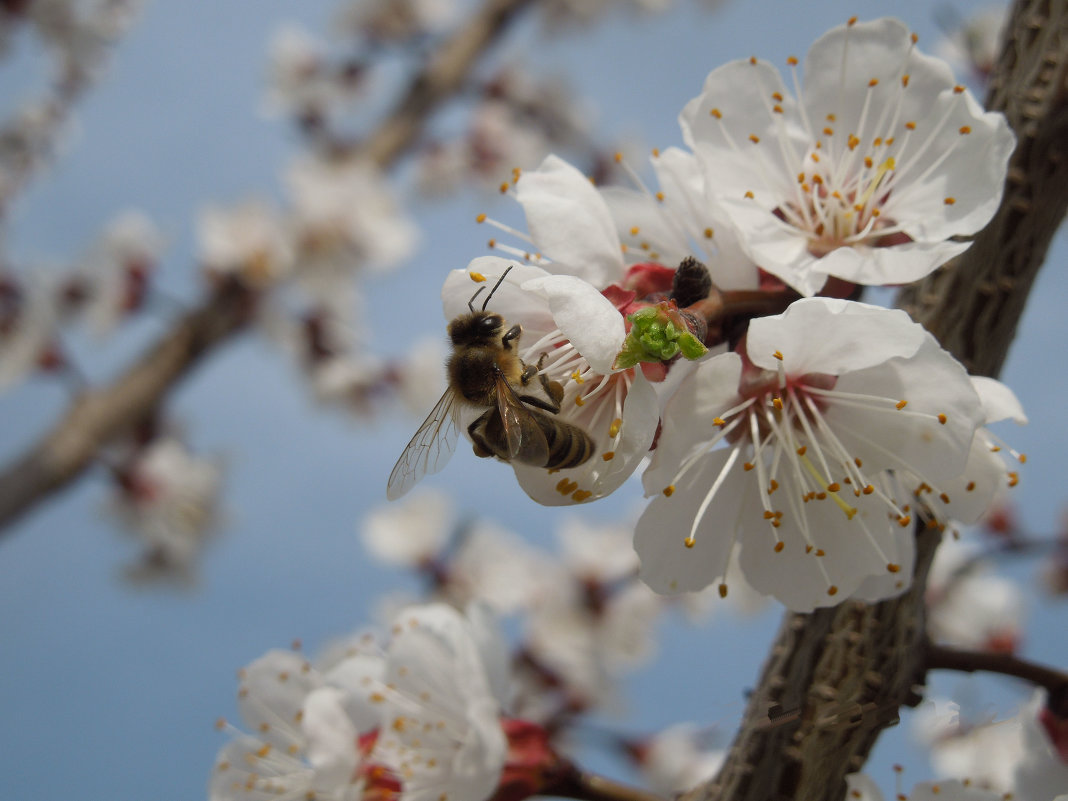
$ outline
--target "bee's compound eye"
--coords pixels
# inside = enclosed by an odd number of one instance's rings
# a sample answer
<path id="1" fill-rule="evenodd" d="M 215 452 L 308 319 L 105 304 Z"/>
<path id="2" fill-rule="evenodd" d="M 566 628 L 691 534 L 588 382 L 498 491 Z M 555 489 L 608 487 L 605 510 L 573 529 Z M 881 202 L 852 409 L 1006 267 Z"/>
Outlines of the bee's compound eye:
<path id="1" fill-rule="evenodd" d="M 487 336 L 492 335 L 497 331 L 501 324 L 501 318 L 496 315 L 489 315 L 481 319 L 478 324 L 480 333 Z"/>

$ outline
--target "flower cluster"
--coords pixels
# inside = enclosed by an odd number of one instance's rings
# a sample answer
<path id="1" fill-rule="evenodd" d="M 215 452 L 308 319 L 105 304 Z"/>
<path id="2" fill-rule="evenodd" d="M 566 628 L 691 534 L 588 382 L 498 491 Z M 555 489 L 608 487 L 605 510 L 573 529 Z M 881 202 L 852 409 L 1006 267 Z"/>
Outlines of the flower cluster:
<path id="1" fill-rule="evenodd" d="M 907 314 L 856 302 L 862 286 L 902 284 L 921 278 L 969 246 L 963 238 L 985 226 L 997 207 L 1014 138 L 1001 114 L 984 112 L 939 60 L 923 54 L 900 21 L 885 19 L 836 27 L 813 44 L 791 93 L 773 66 L 754 57 L 717 68 L 679 117 L 687 149 L 654 150 L 652 163 L 661 187 L 654 192 L 621 160 L 637 188 L 597 188 L 563 159 L 550 155 L 536 171 L 516 171 L 507 189 L 523 208 L 529 235 L 484 216 L 479 219 L 522 243 L 490 242 L 497 252 L 449 275 L 442 293 L 449 319 L 465 314 L 477 284 L 493 281 L 492 310 L 522 329 L 517 355 L 563 389 L 557 419 L 588 431 L 594 453 L 580 466 L 556 471 L 512 462 L 520 483 L 533 499 L 553 505 L 595 500 L 616 490 L 653 452 L 642 482 L 652 500 L 638 523 L 634 541 L 644 581 L 660 593 L 691 592 L 713 585 L 725 596 L 727 564 L 736 551 L 748 582 L 802 612 L 850 598 L 876 600 L 900 593 L 911 581 L 914 524 L 944 527 L 951 520 L 973 523 L 1017 473 L 1004 459 L 1024 460 L 985 429 L 989 422 L 1026 419 L 1010 390 L 989 379 L 974 378 Z"/>
<path id="2" fill-rule="evenodd" d="M 404 609 L 396 618 L 384 648 L 368 635 L 355 638 L 315 665 L 293 652 L 271 651 L 241 671 L 237 705 L 252 734 L 240 733 L 220 751 L 208 790 L 211 801 L 234 801 L 272 797 L 329 799 L 333 801 L 484 801 L 501 788 L 502 797 L 520 799 L 535 794 L 557 765 L 565 766 L 548 747 L 543 731 L 534 724 L 503 717 L 508 675 L 503 644 L 485 611 L 474 605 L 464 614 L 442 603 Z"/>

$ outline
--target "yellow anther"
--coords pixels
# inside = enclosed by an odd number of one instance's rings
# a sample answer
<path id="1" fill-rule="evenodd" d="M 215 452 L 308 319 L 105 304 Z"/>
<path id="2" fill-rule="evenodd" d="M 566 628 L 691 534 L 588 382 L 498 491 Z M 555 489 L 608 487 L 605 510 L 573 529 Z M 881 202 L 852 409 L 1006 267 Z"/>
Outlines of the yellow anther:
<path id="1" fill-rule="evenodd" d="M 911 522 L 911 515 L 904 515 L 899 517 L 897 521 L 899 525 L 903 528 L 907 527 Z"/>
<path id="2" fill-rule="evenodd" d="M 580 385 L 584 383 L 584 379 L 582 377 L 579 369 L 576 369 L 570 376 L 571 379 Z"/>
<path id="3" fill-rule="evenodd" d="M 714 235 L 714 230 L 710 227 L 705 227 L 703 234 L 706 239 L 712 239 Z"/>
<path id="4" fill-rule="evenodd" d="M 841 488 L 837 482 L 833 482 L 828 484 L 826 488 L 828 492 L 839 492 Z"/>
<path id="5" fill-rule="evenodd" d="M 950 504 L 950 499 L 947 493 L 943 492 L 939 496 L 940 500 L 945 504 Z"/>
<path id="6" fill-rule="evenodd" d="M 796 449 L 796 453 L 800 456 L 804 456 L 807 451 L 807 446 L 803 445 Z"/>
<path id="7" fill-rule="evenodd" d="M 827 593 L 829 596 L 833 596 L 837 594 L 838 588 L 834 585 L 832 585 L 828 588 Z"/>
<path id="8" fill-rule="evenodd" d="M 635 236 L 639 233 L 639 229 L 640 230 L 638 226 L 633 226 L 629 229 L 629 233 L 633 236 Z"/>
<path id="9" fill-rule="evenodd" d="M 822 549 L 817 549 L 814 555 L 818 557 L 822 557 L 826 555 L 824 550 Z"/>
<path id="10" fill-rule="evenodd" d="M 508 192 L 509 186 L 509 182 L 502 182 L 499 187 L 500 194 L 504 194 Z"/>
<path id="11" fill-rule="evenodd" d="M 953 90 L 955 94 L 960 94 L 964 92 L 965 91 L 965 87 L 961 85 L 957 85 L 955 86 L 954 86 Z"/>
<path id="12" fill-rule="evenodd" d="M 898 410 L 904 409 L 907 405 L 907 400 L 902 399 L 895 404 L 895 408 Z"/>
<path id="13" fill-rule="evenodd" d="M 970 126 L 965 125 L 958 129 L 961 135 L 965 135 L 970 134 L 972 130 Z"/>
<path id="14" fill-rule="evenodd" d="M 621 163 L 623 160 L 623 154 L 618 151 L 614 153 L 614 161 L 617 163 Z"/>
<path id="15" fill-rule="evenodd" d="M 906 129 L 912 131 L 910 130 L 915 130 L 916 126 L 916 125 L 915 121 L 907 121 L 905 124 Z"/>
<path id="16" fill-rule="evenodd" d="M 728 593 L 728 589 L 726 583 L 721 583 L 718 588 L 718 591 L 721 598 L 726 598 Z"/>
<path id="17" fill-rule="evenodd" d="M 783 541 L 780 541 L 775 544 L 774 548 L 774 552 L 779 553 L 783 551 L 785 544 Z"/>
<path id="18" fill-rule="evenodd" d="M 894 563 L 888 563 L 887 568 L 888 572 L 893 573 L 898 573 L 901 569 L 901 565 Z"/>
<path id="19" fill-rule="evenodd" d="M 577 502 L 581 502 L 587 499 L 592 496 L 592 491 L 586 490 L 578 490 L 571 494 L 572 499 Z"/>
<path id="20" fill-rule="evenodd" d="M 479 283 L 487 281 L 486 276 L 478 272 L 472 271 L 468 273 L 468 274 L 472 281 Z"/>
<path id="21" fill-rule="evenodd" d="M 495 248 L 497 243 L 495 238 L 492 238 L 488 240 L 487 245 L 490 249 Z"/>
<path id="22" fill-rule="evenodd" d="M 675 490 L 675 485 L 672 484 L 665 487 L 662 491 L 665 497 L 669 497 L 674 494 Z"/>
<path id="23" fill-rule="evenodd" d="M 780 361 L 784 359 L 783 355 L 780 351 L 776 350 L 773 354 L 773 357 Z"/>
<path id="24" fill-rule="evenodd" d="M 901 82 L 903 87 L 907 87 L 909 83 L 910 78 L 909 74 L 904 74 L 901 79 Z"/>
<path id="25" fill-rule="evenodd" d="M 879 82 L 877 78 L 873 78 L 869 80 L 868 84 L 869 88 L 873 88 L 878 85 L 878 81 Z"/>
<path id="26" fill-rule="evenodd" d="M 823 134 L 827 136 L 831 136 L 835 133 L 834 132 L 833 128 L 827 127 L 826 126 L 823 130 Z"/>
<path id="27" fill-rule="evenodd" d="M 760 137 L 755 134 L 750 134 L 748 138 L 749 138 L 749 140 L 755 144 L 760 142 Z"/>
<path id="28" fill-rule="evenodd" d="M 661 191 L 657 191 L 659 192 L 656 192 L 655 196 L 658 201 L 663 202 L 665 198 L 665 194 Z"/>
<path id="29" fill-rule="evenodd" d="M 715 417 L 712 422 L 715 425 L 722 428 L 727 425 L 726 421 L 719 417 Z"/>
<path id="30" fill-rule="evenodd" d="M 743 465 L 743 469 L 747 472 L 753 470 L 755 466 L 753 463 L 749 462 L 745 462 Z"/>
<path id="31" fill-rule="evenodd" d="M 944 199 L 944 204 L 948 206 L 950 205 L 954 205 L 956 203 L 956 199 L 953 197 L 947 197 L 945 198 Z"/>
<path id="32" fill-rule="evenodd" d="M 717 119 L 722 119 L 722 114 L 718 108 L 711 108 L 709 114 L 713 117 Z"/>
<path id="33" fill-rule="evenodd" d="M 621 428 L 622 422 L 621 418 L 615 418 L 612 422 L 609 428 L 609 432 L 608 433 L 610 438 L 614 438 L 619 432 Z"/>
<path id="34" fill-rule="evenodd" d="M 758 62 L 756 57 L 754 56 L 750 56 L 749 61 L 750 65 L 756 65 Z"/>
<path id="35" fill-rule="evenodd" d="M 689 549 L 694 547 L 695 543 L 695 539 L 691 536 L 684 539 L 684 546 Z"/>
<path id="36" fill-rule="evenodd" d="M 581 396 L 580 395 L 575 397 L 575 401 L 576 405 L 580 407 L 584 405 L 585 402 Z"/>
<path id="37" fill-rule="evenodd" d="M 1021 464 L 1023 464 L 1027 462 L 1027 456 L 1025 453 L 1022 453 L 1018 454 L 1017 459 Z"/>
<path id="38" fill-rule="evenodd" d="M 783 408 L 783 404 L 781 398 L 778 397 L 774 397 L 772 402 L 775 409 L 781 411 Z"/>
<path id="39" fill-rule="evenodd" d="M 744 193 L 744 197 L 748 199 L 752 199 L 755 197 L 752 191 L 748 190 Z"/>
<path id="40" fill-rule="evenodd" d="M 793 56 L 789 56 L 787 59 L 787 64 L 791 66 L 795 66 L 799 63 L 797 57 Z"/>
<path id="41" fill-rule="evenodd" d="M 1018 473 L 1014 471 L 1010 471 L 1007 473 L 1008 477 L 1008 486 L 1013 487 L 1017 486 L 1019 479 Z"/>
<path id="42" fill-rule="evenodd" d="M 609 461 L 613 459 L 615 455 L 614 451 L 607 451 L 602 454 L 602 458 L 605 462 Z"/>
<path id="43" fill-rule="evenodd" d="M 778 482 L 774 479 L 770 479 L 769 487 L 767 491 L 769 495 L 776 491 L 779 487 Z"/>
<path id="44" fill-rule="evenodd" d="M 660 156 L 660 152 L 659 148 L 653 148 L 651 152 L 653 157 L 658 157 Z"/>
<path id="45" fill-rule="evenodd" d="M 853 150 L 860 144 L 860 140 L 855 134 L 850 134 L 847 141 L 847 145 L 849 150 Z"/>

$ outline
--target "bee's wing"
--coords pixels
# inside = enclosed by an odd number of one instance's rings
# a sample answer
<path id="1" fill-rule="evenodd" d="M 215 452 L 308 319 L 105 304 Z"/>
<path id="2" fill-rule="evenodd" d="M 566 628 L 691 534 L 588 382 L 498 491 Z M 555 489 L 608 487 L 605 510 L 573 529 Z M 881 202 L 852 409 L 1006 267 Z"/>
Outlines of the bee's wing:
<path id="1" fill-rule="evenodd" d="M 528 464 L 541 466 L 545 464 L 549 456 L 549 446 L 541 427 L 531 410 L 524 404 L 510 385 L 502 373 L 498 371 L 496 375 L 496 397 L 510 458 Z"/>
<path id="2" fill-rule="evenodd" d="M 389 478 L 387 486 L 387 499 L 394 500 L 400 498 L 426 474 L 436 472 L 444 466 L 455 449 L 458 437 L 458 423 L 452 389 L 447 389 L 404 449 Z"/>

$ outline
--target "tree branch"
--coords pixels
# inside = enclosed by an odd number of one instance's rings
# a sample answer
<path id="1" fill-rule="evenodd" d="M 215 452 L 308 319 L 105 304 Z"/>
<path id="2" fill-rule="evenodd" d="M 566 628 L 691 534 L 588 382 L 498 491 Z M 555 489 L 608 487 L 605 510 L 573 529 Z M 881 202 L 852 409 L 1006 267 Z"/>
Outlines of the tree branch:
<path id="1" fill-rule="evenodd" d="M 844 776 L 861 768 L 881 731 L 897 721 L 897 709 L 920 701 L 914 688 L 923 682 L 926 667 L 923 593 L 928 569 L 940 536 L 934 529 L 918 533 L 915 579 L 904 596 L 874 605 L 850 603 L 808 614 L 786 614 L 721 774 L 684 796 L 691 801 L 841 801 L 846 791 Z M 954 265 L 904 293 L 900 301 L 955 355 L 976 372 L 994 376 L 999 372 L 1033 281 L 1068 205 L 1068 92 L 1064 91 L 1068 44 L 1068 3 L 1063 0 L 1018 0 L 1013 7 L 1003 52 L 992 79 L 988 108 L 1004 111 L 1020 142 L 1011 160 L 1005 192 L 997 216 Z M 843 720 L 842 709 L 861 711 Z M 769 710 L 782 712 L 778 719 L 769 717 Z"/>
<path id="2" fill-rule="evenodd" d="M 211 293 L 197 308 L 182 317 L 111 386 L 82 393 L 44 437 L 0 472 L 0 535 L 4 527 L 80 476 L 103 447 L 158 408 L 176 382 L 243 328 L 248 319 L 248 295 L 232 286 Z M 433 53 L 422 70 L 413 78 L 403 99 L 365 141 L 348 154 L 353 158 L 368 158 L 384 168 L 395 161 L 414 143 L 433 109 L 462 88 L 464 78 L 479 58 L 531 0 L 486 0 L 482 7 Z"/>
<path id="3" fill-rule="evenodd" d="M 1048 706 L 1057 717 L 1068 718 L 1068 673 L 1024 660 L 1011 654 L 1006 654 L 964 650 L 936 644 L 929 642 L 926 652 L 926 670 L 942 669 L 969 672 L 984 671 L 1015 677 L 1046 689 L 1048 693 Z"/>

